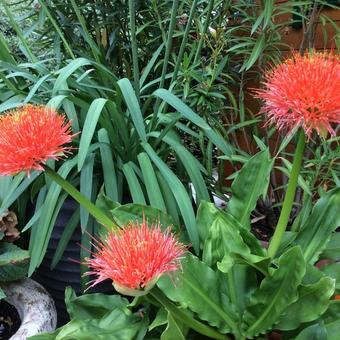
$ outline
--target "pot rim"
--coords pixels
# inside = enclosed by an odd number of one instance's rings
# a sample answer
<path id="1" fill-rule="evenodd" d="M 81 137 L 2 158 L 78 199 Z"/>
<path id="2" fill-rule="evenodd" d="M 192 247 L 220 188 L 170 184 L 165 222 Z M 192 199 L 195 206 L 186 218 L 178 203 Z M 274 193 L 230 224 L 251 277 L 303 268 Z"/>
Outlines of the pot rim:
<path id="1" fill-rule="evenodd" d="M 29 278 L 24 278 L 16 281 L 2 282 L 1 281 L 0 286 L 6 295 L 5 300 L 16 308 L 21 320 L 21 325 L 17 332 L 9 340 L 23 340 L 30 336 L 36 335 L 45 332 L 51 332 L 56 329 L 57 321 L 57 315 L 54 301 L 45 288 L 35 281 Z"/>

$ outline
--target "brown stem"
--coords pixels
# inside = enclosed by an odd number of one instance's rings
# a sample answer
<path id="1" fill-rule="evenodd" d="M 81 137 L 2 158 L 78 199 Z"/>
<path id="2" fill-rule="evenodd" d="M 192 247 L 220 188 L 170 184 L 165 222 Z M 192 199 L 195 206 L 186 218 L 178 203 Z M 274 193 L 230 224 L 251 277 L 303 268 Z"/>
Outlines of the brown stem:
<path id="1" fill-rule="evenodd" d="M 321 12 L 323 8 L 323 6 L 318 4 L 318 1 L 314 1 L 314 5 L 313 6 L 312 11 L 307 22 L 306 23 L 303 19 L 303 37 L 300 46 L 299 51 L 301 55 L 303 55 L 306 48 L 308 45 L 308 48 L 313 48 L 314 46 L 316 29 L 318 22 L 319 17 Z"/>

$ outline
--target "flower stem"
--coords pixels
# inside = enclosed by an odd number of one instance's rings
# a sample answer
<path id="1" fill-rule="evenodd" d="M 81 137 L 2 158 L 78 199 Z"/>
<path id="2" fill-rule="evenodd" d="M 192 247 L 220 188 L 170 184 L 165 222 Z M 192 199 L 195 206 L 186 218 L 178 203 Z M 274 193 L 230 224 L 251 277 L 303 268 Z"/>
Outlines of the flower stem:
<path id="1" fill-rule="evenodd" d="M 171 313 L 173 317 L 177 319 L 181 322 L 194 330 L 200 334 L 204 335 L 210 338 L 215 339 L 225 340 L 230 339 L 227 335 L 220 333 L 211 327 L 204 324 L 194 319 L 187 313 L 183 310 L 177 307 L 171 302 L 166 298 L 159 288 L 155 287 L 148 293 L 163 306 L 166 310 Z"/>
<path id="2" fill-rule="evenodd" d="M 280 245 L 282 238 L 287 226 L 289 218 L 293 205 L 297 186 L 299 173 L 300 171 L 302 160 L 305 144 L 305 134 L 302 128 L 299 133 L 297 146 L 295 152 L 294 159 L 289 179 L 286 193 L 278 223 L 275 230 L 274 234 L 270 242 L 268 250 L 268 254 L 270 257 L 274 257 Z"/>
<path id="3" fill-rule="evenodd" d="M 118 224 L 114 220 L 113 218 L 110 218 L 101 210 L 86 197 L 80 192 L 72 185 L 63 178 L 55 171 L 47 165 L 44 165 L 44 168 L 47 175 L 59 185 L 73 198 L 91 214 L 98 222 L 107 227 L 111 229 L 115 229 L 119 228 Z"/>

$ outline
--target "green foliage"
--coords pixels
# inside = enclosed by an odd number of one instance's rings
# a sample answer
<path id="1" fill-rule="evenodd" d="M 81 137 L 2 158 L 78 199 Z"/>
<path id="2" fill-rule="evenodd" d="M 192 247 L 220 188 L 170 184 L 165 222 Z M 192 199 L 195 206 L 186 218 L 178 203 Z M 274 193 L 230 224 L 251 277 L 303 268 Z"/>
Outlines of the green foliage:
<path id="1" fill-rule="evenodd" d="M 224 275 L 211 269 L 208 265 L 193 256 L 188 256 L 183 263 L 183 273 L 179 277 L 176 286 L 172 283 L 170 278 L 165 276 L 159 280 L 158 285 L 167 297 L 171 300 L 179 303 L 181 307 L 188 308 L 199 316 L 199 318 L 206 321 L 211 325 L 219 328 L 223 334 L 235 329 L 236 315 L 233 307 L 228 298 L 227 294 Z"/>
<path id="2" fill-rule="evenodd" d="M 244 323 L 245 335 L 250 338 L 265 332 L 273 326 L 281 314 L 286 311 L 287 307 L 298 299 L 297 292 L 297 288 L 301 282 L 305 272 L 305 264 L 302 256 L 301 251 L 297 246 L 289 250 L 279 258 L 278 267 L 266 278 L 262 282 L 259 288 L 251 295 L 249 304 L 243 317 Z"/>
<path id="3" fill-rule="evenodd" d="M 250 214 L 254 209 L 260 195 L 265 194 L 266 190 L 265 190 L 268 186 L 272 163 L 269 154 L 269 150 L 265 149 L 248 160 L 240 173 L 233 182 L 231 189 L 232 197 L 228 203 L 228 207 L 227 209 L 243 226 L 250 225 Z M 256 169 L 256 176 L 252 175 L 254 173 L 254 169 Z"/>
<path id="4" fill-rule="evenodd" d="M 4 282 L 5 281 L 11 281 L 16 280 L 25 276 L 27 272 L 27 266 L 29 258 L 29 253 L 26 251 L 21 249 L 13 244 L 2 241 L 0 244 L 0 281 Z"/>
<path id="5" fill-rule="evenodd" d="M 314 320 L 321 316 L 327 309 L 334 291 L 334 279 L 327 277 L 323 277 L 315 283 L 307 285 L 301 285 L 298 290 L 299 297 L 297 302 L 290 305 L 286 310 L 285 314 L 280 321 L 278 325 L 276 325 L 277 329 L 286 330 L 296 329 L 301 324 Z"/>
<path id="6" fill-rule="evenodd" d="M 26 276 L 28 268 L 29 259 L 29 255 L 28 251 L 22 249 L 11 243 L 0 240 L 0 282 L 5 282 L 17 280 L 22 278 Z M 0 299 L 5 298 L 5 294 L 0 287 Z M 1 238 L 3 238 L 3 232 Z"/>
<path id="7" fill-rule="evenodd" d="M 164 277 L 157 283 L 167 298 L 180 304 L 181 309 L 186 308 L 211 325 L 219 327 L 222 334 L 221 324 L 214 324 L 221 316 L 225 320 L 231 333 L 238 339 L 255 337 L 272 329 L 278 329 L 283 332 L 299 334 L 302 328 L 319 321 L 330 312 L 332 296 L 336 290 L 339 270 L 336 264 L 327 266 L 321 271 L 315 268 L 311 271 L 310 263 L 317 261 L 317 256 L 307 256 L 302 241 L 308 236 L 307 245 L 314 249 L 312 253 L 318 254 L 325 244 L 324 240 L 328 240 L 337 223 L 337 188 L 324 195 L 309 213 L 293 244 L 285 248 L 278 259 L 265 258 L 266 250 L 258 251 L 259 246 L 246 234 L 248 223 L 246 218 L 242 225 L 228 213 L 220 210 L 210 203 L 202 202 L 197 212 L 197 224 L 203 249 L 202 262 L 190 255 L 183 264 L 183 271 L 174 283 L 168 278 Z M 244 181 L 248 183 L 258 175 L 256 171 L 249 171 L 249 167 L 245 165 L 234 180 L 241 185 Z M 330 322 L 322 331 L 322 324 L 315 326 L 310 330 L 306 328 L 300 335 L 326 332 L 332 338 L 336 326 Z M 223 274 L 225 284 L 221 286 L 217 278 Z M 320 215 L 326 228 L 324 230 L 318 221 Z M 225 294 L 228 299 L 219 299 L 217 294 Z M 247 204 L 248 196 L 242 204 Z M 216 311 L 220 311 L 220 316 L 216 315 Z M 255 156 L 261 157 L 264 153 L 260 154 Z M 319 234 L 319 230 L 325 233 Z"/>
<path id="8" fill-rule="evenodd" d="M 71 339 L 93 339 L 94 335 L 97 339 L 129 340 L 135 337 L 144 324 L 141 318 L 130 311 L 128 307 L 129 301 L 117 295 L 109 296 L 105 296 L 101 294 L 90 294 L 77 297 L 71 288 L 67 288 L 65 293 L 66 297 L 66 302 L 68 311 L 72 319 L 69 323 L 52 333 L 35 336 L 28 338 L 34 340 L 54 340 L 70 338 Z"/>
<path id="9" fill-rule="evenodd" d="M 273 166 L 287 176 L 292 168 L 286 148 L 294 134 L 278 140 L 277 148 L 270 154 L 267 145 L 275 131 L 269 129 L 263 135 L 250 109 L 244 106 L 245 93 L 250 81 L 261 81 L 263 66 L 279 61 L 282 33 L 293 20 L 291 14 L 295 14 L 306 24 L 313 1 L 295 1 L 293 7 L 291 1 L 276 4 L 272 1 L 128 1 L 81 1 L 41 1 L 19 20 L 15 7 L 1 0 L 11 39 L 0 25 L 0 113 L 28 102 L 46 104 L 66 113 L 77 136 L 74 143 L 77 152 L 62 164 L 49 164 L 63 177 L 104 210 L 106 215 L 122 225 L 145 217 L 151 221 L 157 219 L 165 226 L 171 225 L 192 245 L 196 255 L 188 254 L 181 272 L 173 280 L 163 276 L 149 295 L 131 303 L 119 296 L 86 295 L 77 298 L 69 289 L 65 296 L 72 321 L 51 335 L 40 335 L 33 339 L 92 338 L 107 339 L 155 338 L 172 339 L 209 337 L 224 340 L 229 332 L 237 339 L 251 338 L 275 328 L 298 339 L 321 338 L 336 339 L 339 322 L 339 305 L 329 300 L 339 286 L 338 265 L 329 265 L 321 271 L 312 267 L 319 257 L 338 259 L 334 249 L 337 236 L 332 233 L 338 225 L 339 190 L 330 188 L 340 183 L 338 169 L 338 137 L 309 147 L 310 157 L 298 179 L 302 199 L 296 200 L 306 203 L 293 225 L 296 232 L 288 234 L 277 258 L 268 258 L 267 252 L 250 232 L 250 221 L 257 206 L 279 205 L 280 188 L 275 187 L 275 177 L 269 175 Z M 57 216 L 67 195 L 44 175 L 32 173 L 30 179 L 21 175 L 1 181 L 1 212 L 28 193 L 35 202 L 35 213 L 24 229 L 30 229 L 31 274 L 42 261 Z M 216 190 L 225 191 L 222 184 L 219 188 L 211 177 L 217 154 L 237 168 L 236 162 L 245 163 L 242 169 L 232 177 L 231 197 L 225 212 L 208 202 Z M 93 231 L 93 220 L 83 208 L 75 212 L 65 229 L 53 260 L 56 265 L 79 221 L 83 232 Z M 23 272 L 8 271 L 8 261 L 27 261 L 27 253 L 4 245 L 4 278 Z M 162 310 L 148 330 L 149 319 L 136 312 L 134 307 L 157 308 Z M 246 137 L 250 150 L 242 150 L 238 144 L 239 131 Z M 253 134 L 259 153 L 252 157 L 254 147 L 248 136 Z M 282 16 L 290 19 L 286 21 L 275 20 Z M 321 17 L 323 27 L 329 19 Z M 196 203 L 191 195 L 194 188 Z"/>
<path id="10" fill-rule="evenodd" d="M 317 260 L 319 255 L 326 245 L 329 240 L 332 233 L 340 224 L 340 216 L 337 211 L 340 204 L 340 188 L 336 188 L 331 190 L 319 199 L 305 223 L 302 227 L 301 231 L 293 242 L 301 246 L 305 260 L 313 262 Z"/>

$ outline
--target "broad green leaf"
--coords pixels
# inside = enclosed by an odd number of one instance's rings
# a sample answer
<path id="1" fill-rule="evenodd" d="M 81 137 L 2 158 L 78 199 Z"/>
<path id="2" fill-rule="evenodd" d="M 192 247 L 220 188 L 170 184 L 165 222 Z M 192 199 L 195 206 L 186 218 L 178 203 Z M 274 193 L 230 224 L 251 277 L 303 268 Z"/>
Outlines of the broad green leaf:
<path id="1" fill-rule="evenodd" d="M 240 234 L 244 242 L 249 248 L 252 254 L 264 257 L 266 255 L 266 251 L 261 247 L 259 242 L 256 238 L 251 232 L 244 228 L 240 224 L 232 215 L 224 211 L 217 208 L 213 203 L 202 201 L 198 209 L 196 220 L 196 224 L 202 241 L 206 240 L 209 234 L 209 230 L 213 223 L 216 218 L 219 217 L 224 219 L 226 224 L 238 230 L 237 233 L 241 233 Z"/>
<path id="2" fill-rule="evenodd" d="M 275 328 L 282 330 L 292 330 L 297 328 L 300 324 L 313 321 L 319 318 L 327 309 L 334 291 L 335 280 L 328 277 L 323 277 L 316 283 L 308 285 L 302 285 L 298 287 L 298 300 L 287 308 L 279 323 Z"/>
<path id="3" fill-rule="evenodd" d="M 180 340 L 185 340 L 185 336 L 183 334 L 183 327 L 178 320 L 174 318 L 170 312 L 168 312 L 167 322 L 168 322 L 167 326 L 165 330 L 161 335 L 161 340 L 175 340 L 173 339 Z"/>
<path id="4" fill-rule="evenodd" d="M 28 260 L 29 259 L 29 255 L 28 251 L 22 249 L 11 243 L 4 242 L 0 242 L 0 266 L 4 266 L 10 264 L 15 264 L 23 262 Z"/>
<path id="5" fill-rule="evenodd" d="M 142 205 L 140 204 L 131 203 L 129 204 L 122 205 L 110 211 L 119 225 L 123 226 L 129 223 L 133 223 L 135 222 L 142 223 L 144 218 L 151 224 L 159 222 L 163 227 L 174 226 L 174 222 L 171 216 L 166 214 L 160 210 L 151 206 Z"/>
<path id="6" fill-rule="evenodd" d="M 339 338 L 340 324 L 340 320 L 338 320 L 325 324 L 325 326 L 327 334 L 327 340 L 338 340 Z"/>
<path id="7" fill-rule="evenodd" d="M 201 241 L 202 242 L 203 242 L 207 239 L 209 232 L 210 227 L 215 219 L 216 219 L 216 217 L 220 215 L 220 212 L 214 203 L 209 202 L 205 201 L 201 201 L 201 202 L 198 209 L 196 219 L 196 223 Z"/>
<path id="8" fill-rule="evenodd" d="M 99 117 L 104 107 L 107 102 L 107 99 L 100 98 L 96 98 L 91 104 L 88 110 L 82 131 L 82 135 L 81 135 L 79 148 L 78 155 L 78 171 L 80 171 L 85 161 L 90 145 L 92 139 L 96 128 Z"/>
<path id="9" fill-rule="evenodd" d="M 159 308 L 157 313 L 156 316 L 152 322 L 149 326 L 148 330 L 150 331 L 153 329 L 163 325 L 167 324 L 168 320 L 167 321 L 168 313 L 163 307 Z"/>
<path id="10" fill-rule="evenodd" d="M 233 252 L 236 253 L 250 255 L 250 250 L 244 242 L 237 227 L 234 226 L 231 221 L 219 216 L 214 219 L 209 229 L 209 232 L 204 244 L 203 252 L 202 257 L 203 261 L 211 267 L 213 267 L 227 255 Z"/>
<path id="11" fill-rule="evenodd" d="M 338 261 L 340 260 L 340 234 L 339 232 L 335 232 L 331 235 L 330 239 L 325 248 L 320 256 L 323 259 L 329 259 L 333 260 Z"/>
<path id="12" fill-rule="evenodd" d="M 243 253 L 244 254 L 236 253 L 230 253 L 230 261 L 234 264 L 244 264 L 252 267 L 263 274 L 263 275 L 267 276 L 269 272 L 268 268 L 270 263 L 270 258 L 251 254 Z M 222 262 L 226 260 L 227 259 L 223 259 Z"/>
<path id="13" fill-rule="evenodd" d="M 112 210 L 121 205 L 119 202 L 116 202 L 111 199 L 107 196 L 101 191 L 97 197 L 96 204 L 96 206 L 100 208 L 108 217 L 112 217 L 111 210 Z"/>
<path id="14" fill-rule="evenodd" d="M 77 297 L 74 291 L 71 287 L 66 287 L 65 294 L 65 301 L 69 315 L 71 319 L 85 320 L 90 319 L 99 319 L 105 316 L 109 312 L 116 308 L 126 308 L 129 303 L 127 299 L 119 295 L 109 295 L 100 293 L 88 294 L 81 295 Z"/>
<path id="15" fill-rule="evenodd" d="M 298 291 L 297 289 L 301 282 L 305 273 L 305 262 L 299 247 L 293 247 L 280 257 L 278 263 L 278 268 L 271 273 L 271 275 L 264 278 L 259 287 L 251 296 L 249 305 L 247 307 L 243 317 L 243 323 L 244 335 L 251 338 L 265 332 L 278 322 L 281 314 L 285 311 L 288 306 L 297 300 L 298 296 Z"/>
<path id="16" fill-rule="evenodd" d="M 169 299 L 179 304 L 183 308 L 188 308 L 192 311 L 197 314 L 199 318 L 208 322 L 212 326 L 216 326 L 223 334 L 231 330 L 236 328 L 236 324 L 237 316 L 231 303 L 228 298 L 224 281 L 226 276 L 214 271 L 196 257 L 188 255 L 186 259 L 182 262 L 183 268 L 182 272 L 178 274 L 178 278 L 175 283 L 167 276 L 163 276 L 157 283 L 159 287 Z"/>
<path id="17" fill-rule="evenodd" d="M 124 310 L 117 308 L 115 308 L 100 319 L 87 319 L 85 320 L 73 319 L 55 332 L 49 334 L 30 337 L 29 340 L 57 340 L 74 339 L 91 340 L 95 339 L 106 340 L 130 340 L 135 338 L 142 324 L 137 317 L 128 313 Z"/>
<path id="18" fill-rule="evenodd" d="M 340 216 L 339 212 L 340 200 L 340 188 L 336 188 L 331 190 L 318 200 L 313 209 L 311 214 L 302 227 L 295 240 L 295 244 L 300 245 L 304 257 L 307 262 L 314 263 L 318 258 L 323 249 L 325 248 L 330 238 L 331 234 L 340 224 Z"/>
<path id="19" fill-rule="evenodd" d="M 11 281 L 23 278 L 27 273 L 28 266 L 29 260 L 29 255 L 28 251 L 22 249 L 11 243 L 3 242 L 3 240 L 0 244 L 0 281 L 4 282 L 5 281 Z"/>
<path id="20" fill-rule="evenodd" d="M 332 340 L 336 340 L 339 338 L 340 322 L 340 301 L 338 300 L 333 300 L 332 302 L 331 300 L 329 307 L 325 313 L 321 316 L 321 318 L 324 324 L 327 334 L 327 340 L 331 339 Z"/>
<path id="21" fill-rule="evenodd" d="M 315 324 L 307 327 L 302 330 L 294 339 L 297 340 L 329 340 L 328 336 L 327 331 L 324 325 L 320 323 L 321 324 Z"/>
<path id="22" fill-rule="evenodd" d="M 231 188 L 232 196 L 227 205 L 227 211 L 233 215 L 239 222 L 243 226 L 248 229 L 250 226 L 250 214 L 255 207 L 259 196 L 263 193 L 263 189 L 267 183 L 271 168 L 271 163 L 268 149 L 267 149 L 258 153 L 247 161 L 247 162 L 242 168 L 233 182 Z"/>
<path id="23" fill-rule="evenodd" d="M 336 262 L 337 263 L 333 263 L 326 265 L 322 266 L 320 269 L 324 274 L 334 279 L 336 283 L 335 286 L 337 293 L 338 293 L 340 289 L 340 264 Z"/>

